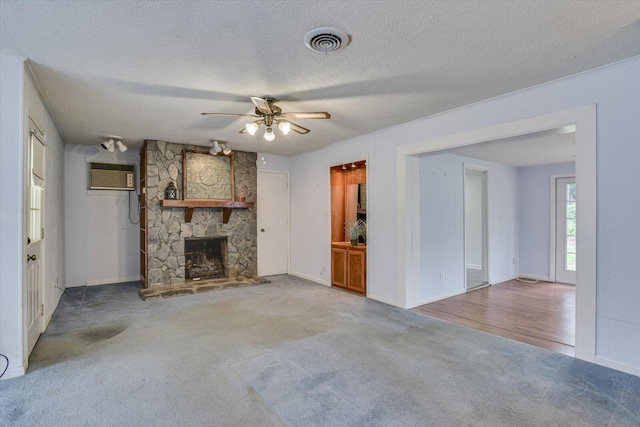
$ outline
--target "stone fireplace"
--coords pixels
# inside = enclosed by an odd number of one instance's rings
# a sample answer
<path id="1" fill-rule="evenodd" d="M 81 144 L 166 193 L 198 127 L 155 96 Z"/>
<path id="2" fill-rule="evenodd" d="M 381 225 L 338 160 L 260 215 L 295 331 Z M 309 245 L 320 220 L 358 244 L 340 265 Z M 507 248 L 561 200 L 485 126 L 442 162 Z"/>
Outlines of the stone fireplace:
<path id="1" fill-rule="evenodd" d="M 185 239 L 185 281 L 191 281 L 223 278 L 228 277 L 228 264 L 227 241 L 227 237 L 220 237 L 216 238 L 191 238 Z"/>
<path id="2" fill-rule="evenodd" d="M 143 254 L 147 256 L 147 286 L 151 288 L 174 285 L 181 285 L 194 280 L 201 274 L 219 277 L 236 278 L 242 276 L 251 277 L 257 275 L 257 226 L 256 209 L 234 209 L 227 223 L 223 222 L 222 208 L 195 208 L 190 223 L 185 220 L 185 209 L 161 207 L 161 201 L 164 197 L 164 191 L 170 182 L 174 182 L 178 189 L 178 199 L 183 198 L 183 149 L 197 149 L 198 147 L 152 140 L 146 140 L 143 148 L 147 163 L 145 177 L 146 207 L 141 213 L 143 227 L 146 231 L 146 249 Z M 236 197 L 241 194 L 245 196 L 247 201 L 255 202 L 257 193 L 257 153 L 233 151 L 233 165 Z M 190 245 L 201 246 L 204 239 L 213 240 L 218 243 L 207 243 L 205 252 L 209 250 L 209 245 L 221 245 L 219 249 L 225 253 L 220 259 L 205 255 L 206 261 L 199 255 L 194 256 Z M 186 271 L 190 265 L 195 275 Z M 206 279 L 200 275 L 200 280 Z"/>

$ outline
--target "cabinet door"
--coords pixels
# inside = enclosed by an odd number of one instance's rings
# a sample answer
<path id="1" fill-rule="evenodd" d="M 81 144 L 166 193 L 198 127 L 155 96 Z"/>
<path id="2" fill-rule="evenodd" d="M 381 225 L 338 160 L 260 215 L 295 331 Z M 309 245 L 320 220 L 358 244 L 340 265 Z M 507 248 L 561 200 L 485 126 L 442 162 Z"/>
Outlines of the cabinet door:
<path id="1" fill-rule="evenodd" d="M 366 254 L 364 251 L 352 250 L 348 250 L 348 289 L 365 294 L 366 292 Z"/>
<path id="2" fill-rule="evenodd" d="M 339 248 L 332 248 L 332 285 L 342 287 L 347 287 L 347 250 Z"/>

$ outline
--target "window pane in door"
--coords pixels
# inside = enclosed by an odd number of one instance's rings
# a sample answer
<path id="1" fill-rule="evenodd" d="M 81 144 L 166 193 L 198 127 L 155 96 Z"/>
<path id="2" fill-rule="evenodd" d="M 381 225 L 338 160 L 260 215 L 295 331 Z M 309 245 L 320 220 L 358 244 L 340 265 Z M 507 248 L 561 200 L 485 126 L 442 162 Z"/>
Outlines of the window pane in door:
<path id="1" fill-rule="evenodd" d="M 576 187 L 575 183 L 569 183 L 571 184 L 566 184 L 567 186 L 567 201 L 575 201 L 576 199 Z"/>
<path id="2" fill-rule="evenodd" d="M 566 256 L 566 264 L 565 269 L 568 271 L 576 271 L 576 254 L 574 253 L 567 253 Z"/>
<path id="3" fill-rule="evenodd" d="M 576 220 L 572 218 L 568 218 L 566 221 L 566 230 L 567 236 L 575 236 L 576 234 Z"/>

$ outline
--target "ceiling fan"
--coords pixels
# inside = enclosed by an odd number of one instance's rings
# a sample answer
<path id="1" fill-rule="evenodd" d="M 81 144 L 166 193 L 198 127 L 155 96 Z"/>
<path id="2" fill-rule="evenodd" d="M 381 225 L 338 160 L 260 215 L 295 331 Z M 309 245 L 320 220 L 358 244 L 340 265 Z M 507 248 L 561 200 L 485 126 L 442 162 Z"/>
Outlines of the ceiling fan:
<path id="1" fill-rule="evenodd" d="M 229 116 L 252 117 L 259 118 L 253 122 L 249 123 L 238 133 L 248 133 L 253 135 L 257 132 L 261 125 L 265 125 L 264 139 L 268 141 L 273 141 L 275 137 L 272 126 L 276 125 L 285 136 L 291 130 L 301 134 L 308 134 L 310 130 L 287 120 L 291 118 L 298 119 L 328 119 L 332 116 L 327 112 L 293 112 L 283 113 L 279 107 L 275 105 L 276 99 L 268 97 L 253 97 L 249 97 L 255 106 L 255 114 L 212 113 L 201 113 L 201 115 L 208 116 Z"/>

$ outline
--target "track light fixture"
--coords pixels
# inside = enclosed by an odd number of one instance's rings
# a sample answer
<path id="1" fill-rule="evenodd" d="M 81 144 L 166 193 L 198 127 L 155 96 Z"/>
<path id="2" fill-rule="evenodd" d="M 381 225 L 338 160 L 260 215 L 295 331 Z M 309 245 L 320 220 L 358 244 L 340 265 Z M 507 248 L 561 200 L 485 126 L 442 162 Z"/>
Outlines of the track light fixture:
<path id="1" fill-rule="evenodd" d="M 125 152 L 128 148 L 123 142 L 123 138 L 119 136 L 111 135 L 107 135 L 103 138 L 107 139 L 101 143 L 102 148 L 103 148 L 109 152 L 114 153 L 115 149 L 116 144 L 120 152 Z"/>
<path id="2" fill-rule="evenodd" d="M 121 140 L 117 140 L 116 143 L 120 152 L 124 152 L 128 150 L 128 147 L 126 145 L 125 146 Z"/>
<path id="3" fill-rule="evenodd" d="M 102 148 L 110 152 L 114 152 L 115 151 L 114 146 L 114 140 L 112 139 L 110 139 L 102 143 L 101 144 Z"/>
<path id="4" fill-rule="evenodd" d="M 217 155 L 218 153 L 222 151 L 222 149 L 218 141 L 214 139 L 215 140 L 211 140 L 212 144 L 212 146 L 209 152 L 213 155 Z"/>
<path id="5" fill-rule="evenodd" d="M 220 141 L 215 139 L 211 139 L 212 145 L 212 146 L 209 152 L 213 155 L 218 155 L 221 151 L 225 156 L 231 155 L 232 151 L 227 145 L 224 141 Z"/>

